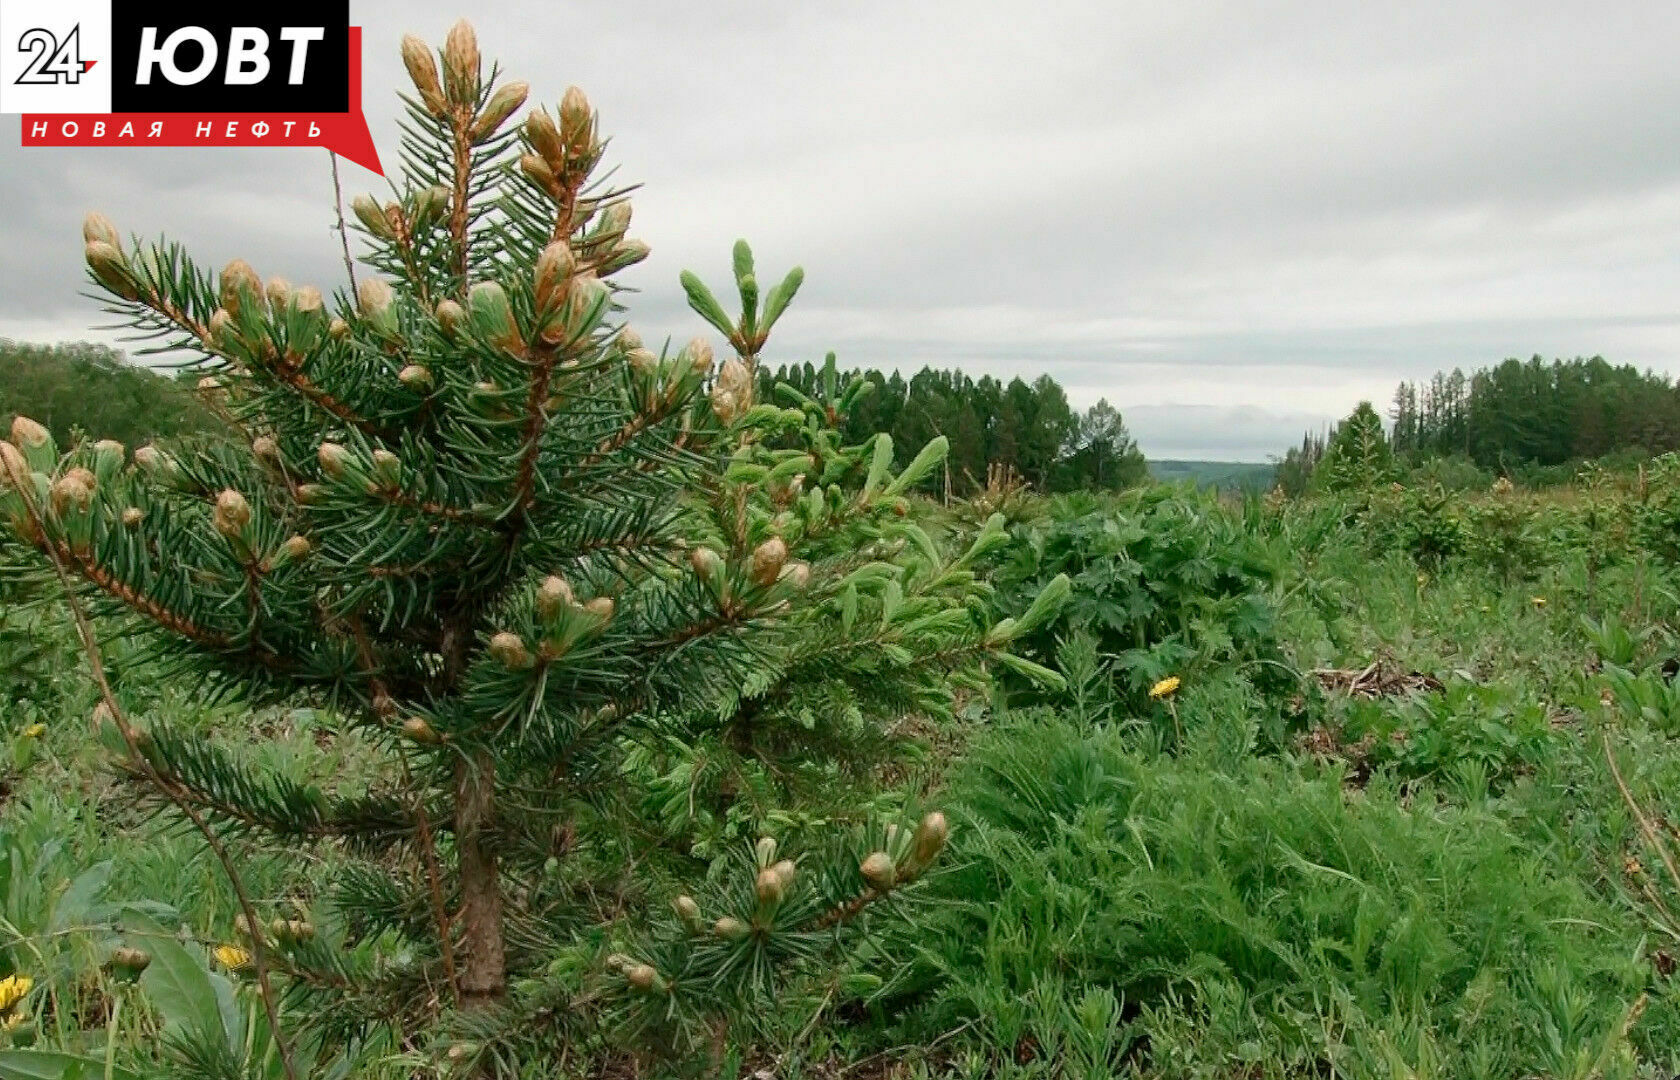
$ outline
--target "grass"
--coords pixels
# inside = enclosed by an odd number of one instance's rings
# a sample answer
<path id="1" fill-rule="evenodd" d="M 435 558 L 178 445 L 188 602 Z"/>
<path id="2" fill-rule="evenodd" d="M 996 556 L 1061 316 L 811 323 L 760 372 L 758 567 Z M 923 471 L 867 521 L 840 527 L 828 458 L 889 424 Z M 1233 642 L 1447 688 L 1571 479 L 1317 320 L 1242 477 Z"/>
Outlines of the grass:
<path id="1" fill-rule="evenodd" d="M 1516 511 L 1483 496 L 1368 504 L 1220 505 L 1182 491 L 1053 506 L 1017 534 L 1038 549 L 1000 561 L 1000 604 L 1042 569 L 1084 575 L 1079 620 L 1043 646 L 1070 684 L 1055 698 L 1011 693 L 929 733 L 913 796 L 946 806 L 955 824 L 952 858 L 904 923 L 826 983 L 797 988 L 725 1057 L 781 1076 L 1657 1078 L 1680 1071 L 1680 1000 L 1672 979 L 1680 949 L 1680 876 L 1670 872 L 1680 815 L 1680 690 L 1673 679 L 1680 575 L 1660 552 L 1665 511 L 1646 493 L 1597 489 L 1517 496 Z M 104 964 L 127 911 L 154 919 L 209 971 L 209 946 L 230 939 L 234 903 L 198 839 L 135 813 L 102 769 L 85 720 L 95 698 L 51 609 L 0 619 L 0 649 L 14 659 L 0 685 L 0 970 L 37 980 L 1 1038 L 141 1068 L 166 1062 L 167 1008 Z M 109 650 L 121 693 L 138 715 L 223 728 L 255 755 L 299 777 L 327 768 L 354 784 L 362 749 L 311 710 L 246 714 L 201 703 L 117 641 Z M 267 903 L 310 897 L 307 873 L 272 852 L 242 849 L 253 889 Z M 404 1053 L 399 1039 L 342 1065 L 354 1076 L 432 1076 L 437 1066 Z M 1177 693 L 1153 701 L 1140 689 L 1167 672 L 1183 678 Z M 1146 528 L 1146 542 L 1114 541 L 1103 520 Z M 1528 545 L 1519 565 L 1496 555 L 1511 529 Z M 587 1058 L 559 1074 L 592 1075 L 601 1061 Z M 1645 539 L 1598 544 L 1598 533 Z"/>

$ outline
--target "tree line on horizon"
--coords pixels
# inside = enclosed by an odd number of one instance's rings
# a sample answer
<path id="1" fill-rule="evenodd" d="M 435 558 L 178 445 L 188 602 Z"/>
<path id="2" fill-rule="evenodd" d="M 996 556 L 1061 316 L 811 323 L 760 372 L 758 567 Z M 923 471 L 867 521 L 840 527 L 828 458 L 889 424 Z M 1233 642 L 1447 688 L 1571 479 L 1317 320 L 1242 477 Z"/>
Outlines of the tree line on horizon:
<path id="1" fill-rule="evenodd" d="M 1288 494 L 1335 487 L 1337 452 L 1359 444 L 1369 450 L 1360 460 L 1373 460 L 1373 438 L 1381 437 L 1383 457 L 1397 469 L 1423 470 L 1433 478 L 1452 477 L 1464 485 L 1502 474 L 1542 480 L 1567 474 L 1572 464 L 1610 457 L 1640 459 L 1680 449 L 1680 386 L 1666 375 L 1628 365 L 1613 365 L 1601 357 L 1546 360 L 1538 355 L 1526 361 L 1512 359 L 1467 373 L 1460 369 L 1438 372 L 1427 382 L 1402 382 L 1396 390 L 1386 427 L 1370 402 L 1365 402 L 1328 432 L 1308 432 L 1278 460 L 1277 483 Z"/>
<path id="2" fill-rule="evenodd" d="M 839 374 L 842 381 L 861 374 L 875 386 L 842 423 L 842 436 L 854 443 L 882 431 L 892 436 L 898 468 L 933 437 L 943 434 L 951 443 L 946 467 L 925 485 L 932 492 L 964 496 L 986 485 L 989 466 L 998 465 L 1041 491 L 1118 490 L 1144 482 L 1148 466 L 1117 409 L 1104 398 L 1082 412 L 1071 406 L 1061 385 L 1049 375 L 1005 382 L 987 375 L 976 380 L 957 370 L 923 369 L 906 378 L 900 371 L 854 370 Z M 90 342 L 45 345 L 0 340 L 0 425 L 20 412 L 38 419 L 66 446 L 78 431 L 131 444 L 214 427 L 216 421 L 182 380 L 127 361 L 121 351 Z M 809 395 L 817 389 L 822 369 L 804 362 L 759 371 L 761 400 L 775 400 L 774 387 L 779 381 Z"/>

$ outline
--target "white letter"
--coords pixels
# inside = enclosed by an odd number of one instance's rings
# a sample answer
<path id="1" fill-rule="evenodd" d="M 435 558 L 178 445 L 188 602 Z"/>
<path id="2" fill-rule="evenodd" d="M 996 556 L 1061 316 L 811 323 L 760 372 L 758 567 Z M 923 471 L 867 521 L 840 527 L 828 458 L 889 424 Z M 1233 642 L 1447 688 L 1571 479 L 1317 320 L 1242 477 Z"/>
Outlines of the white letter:
<path id="1" fill-rule="evenodd" d="M 195 132 L 195 138 L 203 138 L 209 136 L 212 130 L 212 122 L 208 121 L 202 121 L 197 124 Z"/>
<path id="2" fill-rule="evenodd" d="M 79 130 L 79 125 L 73 121 L 65 121 L 62 128 L 62 133 L 64 137 L 68 138 L 76 136 Z"/>
<path id="3" fill-rule="evenodd" d="M 237 137 L 237 120 L 233 120 L 228 122 L 227 132 L 225 137 L 231 139 Z"/>
<path id="4" fill-rule="evenodd" d="M 135 135 L 133 124 L 131 121 L 125 123 L 118 134 L 118 138 L 131 138 Z"/>
<path id="5" fill-rule="evenodd" d="M 101 120 L 95 121 L 92 133 L 93 138 L 103 138 L 105 134 L 105 122 Z"/>
<path id="6" fill-rule="evenodd" d="M 155 138 L 162 137 L 164 128 L 164 121 L 153 121 L 147 136 L 149 138 Z"/>
<path id="7" fill-rule="evenodd" d="M 136 85 L 150 85 L 153 67 L 161 67 L 166 78 L 175 85 L 193 85 L 203 80 L 215 65 L 218 51 L 215 40 L 208 30 L 193 25 L 176 29 L 159 47 L 156 43 L 157 27 L 143 27 L 137 67 Z M 183 72 L 175 63 L 175 53 L 179 46 L 189 40 L 199 44 L 203 52 L 201 63 L 190 72 Z"/>
<path id="8" fill-rule="evenodd" d="M 320 137 L 321 133 L 316 122 L 311 120 L 308 132 L 308 138 L 315 139 Z"/>
<path id="9" fill-rule="evenodd" d="M 270 61 L 266 54 L 270 42 L 265 31 L 257 27 L 237 27 L 232 28 L 225 81 L 227 85 L 252 85 L 262 82 L 270 73 Z"/>
<path id="10" fill-rule="evenodd" d="M 32 124 L 30 138 L 39 138 L 44 137 L 48 134 L 49 124 L 45 121 L 37 121 Z"/>
<path id="11" fill-rule="evenodd" d="M 290 85 L 300 85 L 303 81 L 309 42 L 324 40 L 324 27 L 283 27 L 280 33 L 281 40 L 292 42 L 292 55 L 288 81 Z"/>

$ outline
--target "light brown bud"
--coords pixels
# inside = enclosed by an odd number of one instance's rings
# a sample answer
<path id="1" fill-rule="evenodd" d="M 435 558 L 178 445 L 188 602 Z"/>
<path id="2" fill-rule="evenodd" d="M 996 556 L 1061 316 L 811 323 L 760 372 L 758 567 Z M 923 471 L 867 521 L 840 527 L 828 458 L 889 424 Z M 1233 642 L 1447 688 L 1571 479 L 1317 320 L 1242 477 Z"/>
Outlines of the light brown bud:
<path id="1" fill-rule="evenodd" d="M 767 868 L 775 863 L 778 844 L 774 837 L 765 836 L 758 839 L 755 844 L 755 857 L 756 865 L 760 868 Z"/>
<path id="2" fill-rule="evenodd" d="M 774 864 L 771 868 L 780 878 L 784 891 L 792 888 L 797 875 L 797 866 L 791 859 L 782 859 Z"/>
<path id="3" fill-rule="evenodd" d="M 104 241 L 97 240 L 86 243 L 84 251 L 85 260 L 97 279 L 112 292 L 128 300 L 138 298 L 138 290 L 125 257 L 119 247 Z"/>
<path id="4" fill-rule="evenodd" d="M 624 971 L 624 975 L 628 983 L 637 990 L 644 991 L 651 991 L 659 980 L 658 973 L 654 968 L 646 964 L 638 963 L 628 966 Z"/>
<path id="5" fill-rule="evenodd" d="M 786 890 L 781 877 L 774 868 L 766 868 L 759 872 L 755 881 L 755 892 L 760 905 L 772 906 L 781 902 L 785 895 Z"/>
<path id="6" fill-rule="evenodd" d="M 574 602 L 573 590 L 565 579 L 557 575 L 547 576 L 537 591 L 536 608 L 543 621 L 551 621 L 557 617 L 563 609 Z"/>
<path id="7" fill-rule="evenodd" d="M 418 393 L 424 393 L 429 391 L 433 384 L 432 375 L 427 367 L 417 364 L 410 364 L 401 369 L 398 375 L 399 382 L 408 389 Z"/>
<path id="8" fill-rule="evenodd" d="M 567 147 L 574 156 L 585 157 L 593 151 L 593 113 L 589 102 L 584 92 L 576 86 L 570 86 L 565 92 L 559 107 L 560 127 Z"/>
<path id="9" fill-rule="evenodd" d="M 448 32 L 443 50 L 445 89 L 447 100 L 454 104 L 470 105 L 475 102 L 479 89 L 481 59 L 475 32 L 466 19 L 461 19 Z"/>
<path id="10" fill-rule="evenodd" d="M 575 264 L 569 241 L 563 239 L 552 242 L 544 248 L 537 261 L 534 272 L 534 296 L 539 308 L 546 308 L 563 297 Z"/>
<path id="11" fill-rule="evenodd" d="M 137 976 L 148 967 L 153 957 L 143 949 L 125 946 L 120 946 L 112 950 L 109 960 L 111 966 L 131 976 Z"/>
<path id="12" fill-rule="evenodd" d="M 213 522 L 217 530 L 225 536 L 232 538 L 239 536 L 251 520 L 251 512 L 249 504 L 242 494 L 236 490 L 229 488 L 222 491 L 217 499 L 213 515 Z"/>
<path id="13" fill-rule="evenodd" d="M 465 311 L 459 303 L 451 299 L 443 299 L 436 307 L 435 314 L 440 326 L 447 336 L 453 337 L 466 316 Z"/>
<path id="14" fill-rule="evenodd" d="M 912 854 L 917 864 L 924 867 L 932 863 L 944 848 L 949 835 L 949 824 L 944 814 L 939 811 L 931 811 L 924 816 L 919 823 L 914 836 Z"/>
<path id="15" fill-rule="evenodd" d="M 244 260 L 236 258 L 228 263 L 220 273 L 219 293 L 221 306 L 234 314 L 240 313 L 244 298 L 260 299 L 264 297 L 264 288 L 260 277 L 252 266 Z"/>
<path id="16" fill-rule="evenodd" d="M 711 548 L 704 546 L 699 546 L 690 551 L 689 560 L 694 570 L 703 578 L 709 579 L 723 568 L 723 560 L 720 554 Z"/>
<path id="17" fill-rule="evenodd" d="M 7 485 L 21 491 L 28 491 L 32 483 L 30 479 L 31 471 L 26 460 L 20 450 L 10 442 L 0 442 L 0 486 Z"/>
<path id="18" fill-rule="evenodd" d="M 404 64 L 426 108 L 435 116 L 442 117 L 448 110 L 441 90 L 436 63 L 431 49 L 423 40 L 412 34 L 403 36 L 401 48 Z"/>
<path id="19" fill-rule="evenodd" d="M 634 371 L 641 375 L 646 376 L 651 374 L 658 368 L 658 357 L 653 351 L 644 347 L 630 349 L 626 354 L 626 359 Z"/>
<path id="20" fill-rule="evenodd" d="M 295 493 L 297 502 L 303 505 L 309 505 L 320 501 L 322 497 L 326 494 L 326 490 L 322 485 L 314 483 L 303 483 L 298 486 Z"/>
<path id="21" fill-rule="evenodd" d="M 265 295 L 271 311 L 276 316 L 283 316 L 292 299 L 293 287 L 287 280 L 279 276 L 273 276 L 267 282 L 265 288 Z"/>
<path id="22" fill-rule="evenodd" d="M 711 344 L 703 337 L 697 337 L 691 340 L 685 348 L 684 353 L 692 371 L 697 374 L 703 376 L 710 372 L 714 359 L 714 353 Z"/>
<path id="23" fill-rule="evenodd" d="M 724 425 L 732 424 L 738 415 L 737 402 L 734 394 L 719 387 L 714 387 L 710 396 L 710 405 L 713 413 Z"/>
<path id="24" fill-rule="evenodd" d="M 399 483 L 402 472 L 402 463 L 397 454 L 380 447 L 372 452 L 373 472 L 376 479 L 387 486 L 395 486 Z"/>
<path id="25" fill-rule="evenodd" d="M 490 639 L 489 648 L 491 655 L 510 670 L 522 670 L 531 666 L 533 659 L 530 651 L 523 640 L 514 633 L 504 631 L 496 634 Z"/>
<path id="26" fill-rule="evenodd" d="M 297 561 L 306 557 L 312 550 L 313 545 L 309 539 L 301 535 L 293 535 L 283 543 L 282 548 L 287 558 L 292 561 Z"/>
<path id="27" fill-rule="evenodd" d="M 144 513 L 137 507 L 129 506 L 122 511 L 121 520 L 123 525 L 130 529 L 137 528 L 144 519 Z"/>
<path id="28" fill-rule="evenodd" d="M 415 742 L 431 744 L 441 741 L 439 735 L 423 717 L 413 716 L 404 720 L 401 726 L 404 734 Z"/>
<path id="29" fill-rule="evenodd" d="M 612 597 L 606 596 L 596 596 L 583 605 L 584 609 L 603 623 L 610 621 L 615 611 L 615 603 Z"/>
<path id="30" fill-rule="evenodd" d="M 351 208 L 355 216 L 371 234 L 381 239 L 390 240 L 396 235 L 393 224 L 382 207 L 370 194 L 359 194 L 351 199 Z"/>
<path id="31" fill-rule="evenodd" d="M 538 108 L 529 112 L 525 125 L 525 135 L 530 145 L 554 174 L 564 172 L 566 159 L 563 141 L 558 128 L 546 109 Z"/>
<path id="32" fill-rule="evenodd" d="M 324 299 L 319 289 L 311 285 L 303 285 L 293 290 L 290 299 L 290 305 L 292 310 L 305 314 L 312 314 L 324 310 Z"/>
<path id="33" fill-rule="evenodd" d="M 752 561 L 751 572 L 754 579 L 759 585 L 768 586 L 776 581 L 787 559 L 788 551 L 786 544 L 780 537 L 772 536 L 757 546 L 752 553 Z"/>
<path id="34" fill-rule="evenodd" d="M 752 375 L 744 362 L 737 356 L 731 356 L 720 368 L 716 382 L 716 386 L 734 395 L 737 402 L 743 408 L 750 406 L 752 398 Z"/>
<path id="35" fill-rule="evenodd" d="M 620 330 L 617 341 L 620 349 L 626 352 L 643 347 L 645 343 L 639 333 L 626 325 Z"/>
<path id="36" fill-rule="evenodd" d="M 122 246 L 121 238 L 113 222 L 101 213 L 94 211 L 85 215 L 82 228 L 85 243 L 103 242 L 121 251 Z"/>
<path id="37" fill-rule="evenodd" d="M 808 586 L 811 575 L 809 563 L 802 561 L 794 561 L 786 564 L 780 575 L 780 580 L 785 581 L 794 588 L 802 591 Z"/>
<path id="38" fill-rule="evenodd" d="M 530 179 L 546 191 L 552 191 L 557 183 L 553 170 L 540 155 L 533 153 L 521 154 L 520 163 L 521 171 Z"/>
<path id="39" fill-rule="evenodd" d="M 698 904 L 690 895 L 680 895 L 673 902 L 673 907 L 679 918 L 693 930 L 697 930 L 700 924 L 701 913 Z"/>
<path id="40" fill-rule="evenodd" d="M 73 510 L 78 512 L 86 510 L 91 505 L 94 489 L 89 477 L 82 475 L 86 470 L 77 470 L 67 474 L 53 483 L 50 490 L 50 498 L 53 511 L 61 516 Z"/>
<path id="41" fill-rule="evenodd" d="M 896 874 L 892 859 L 884 852 L 877 851 L 870 854 L 860 865 L 860 871 L 865 880 L 878 892 L 885 893 L 892 889 L 896 881 Z"/>
<path id="42" fill-rule="evenodd" d="M 343 476 L 351 459 L 351 455 L 347 448 L 335 442 L 327 441 L 321 444 L 318 450 L 317 459 L 322 471 L 331 477 L 338 478 Z"/>
<path id="43" fill-rule="evenodd" d="M 360 309 L 364 315 L 375 315 L 389 307 L 395 297 L 393 291 L 387 282 L 377 277 L 366 277 L 358 285 L 357 292 Z"/>
<path id="44" fill-rule="evenodd" d="M 470 133 L 473 142 L 482 141 L 492 135 L 510 115 L 523 105 L 528 95 L 529 87 L 525 82 L 516 81 L 505 84 L 497 89 L 476 121 Z"/>
<path id="45" fill-rule="evenodd" d="M 262 435 L 253 440 L 251 447 L 254 456 L 259 459 L 278 461 L 280 456 L 278 444 L 274 437 L 267 435 Z"/>
<path id="46" fill-rule="evenodd" d="M 343 318 L 335 317 L 330 320 L 328 330 L 329 336 L 336 340 L 340 340 L 347 336 L 349 332 L 349 325 Z"/>
<path id="47" fill-rule="evenodd" d="M 726 940 L 738 940 L 748 934 L 748 928 L 741 920 L 728 916 L 718 918 L 714 925 L 713 932 L 716 937 Z"/>
<path id="48" fill-rule="evenodd" d="M 614 248 L 610 255 L 601 266 L 599 272 L 604 276 L 613 274 L 645 260 L 651 252 L 650 246 L 641 239 L 632 238 L 623 240 Z"/>
<path id="49" fill-rule="evenodd" d="M 165 480 L 174 480 L 177 467 L 173 457 L 149 444 L 136 449 L 133 456 L 135 465 L 156 479 Z"/>
<path id="50" fill-rule="evenodd" d="M 450 189 L 442 185 L 432 185 L 422 189 L 415 194 L 413 204 L 413 228 L 419 229 L 439 217 L 447 210 L 451 196 Z"/>
<path id="51" fill-rule="evenodd" d="M 49 431 L 41 424 L 29 417 L 20 414 L 14 417 L 10 429 L 10 442 L 19 449 L 26 451 L 39 449 L 47 445 L 51 437 Z"/>
<path id="52" fill-rule="evenodd" d="M 633 215 L 633 208 L 630 200 L 626 199 L 610 205 L 603 211 L 599 229 L 603 235 L 622 235 L 628 228 Z"/>
<path id="53" fill-rule="evenodd" d="M 207 325 L 208 344 L 223 349 L 231 347 L 239 338 L 231 313 L 225 308 L 218 307 L 212 314 Z"/>

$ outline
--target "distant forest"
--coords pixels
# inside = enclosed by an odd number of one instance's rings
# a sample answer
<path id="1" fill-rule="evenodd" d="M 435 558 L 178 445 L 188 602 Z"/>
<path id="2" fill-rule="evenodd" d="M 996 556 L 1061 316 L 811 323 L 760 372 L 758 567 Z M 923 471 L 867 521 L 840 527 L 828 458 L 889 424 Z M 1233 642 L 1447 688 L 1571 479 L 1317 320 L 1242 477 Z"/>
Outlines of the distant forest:
<path id="1" fill-rule="evenodd" d="M 1082 414 L 1071 407 L 1061 386 L 1046 374 L 1029 383 L 1017 377 L 1006 384 L 988 375 L 975 381 L 960 371 L 925 368 L 906 380 L 900 373 L 861 372 L 877 389 L 854 406 L 842 431 L 849 440 L 858 441 L 878 431 L 890 434 L 901 467 L 929 440 L 943 433 L 950 441 L 947 476 L 952 494 L 962 496 L 985 484 L 990 463 L 1003 464 L 1040 491 L 1118 489 L 1142 483 L 1149 474 L 1145 459 L 1125 428 L 1121 414 L 1103 399 Z M 808 363 L 759 371 L 764 395 L 779 381 L 814 396 L 822 370 Z M 846 372 L 841 381 L 858 372 Z"/>
<path id="2" fill-rule="evenodd" d="M 1335 486 L 1347 478 L 1346 454 L 1337 454 L 1338 445 L 1364 447 L 1357 460 L 1390 462 L 1387 468 L 1461 487 L 1482 483 L 1499 473 L 1539 484 L 1568 479 L 1577 463 L 1608 458 L 1635 460 L 1680 449 L 1680 387 L 1667 376 L 1626 365 L 1616 366 L 1599 357 L 1547 361 L 1537 356 L 1527 361 L 1513 359 L 1467 374 L 1460 369 L 1438 373 L 1427 383 L 1401 383 L 1395 394 L 1386 433 L 1372 405 L 1365 403 L 1328 433 L 1308 433 L 1277 462 L 1277 483 L 1288 493 Z"/>
<path id="3" fill-rule="evenodd" d="M 1437 374 L 1426 384 L 1401 383 L 1393 402 L 1390 440 L 1395 453 L 1410 456 L 1463 456 L 1488 469 L 1519 464 L 1555 465 L 1630 450 L 1654 454 L 1680 449 L 1680 389 L 1666 376 L 1624 365 L 1615 367 L 1602 358 L 1545 361 L 1537 356 L 1526 362 L 1513 359 L 1468 375 L 1460 370 Z"/>
<path id="4" fill-rule="evenodd" d="M 1116 489 L 1137 485 L 1148 477 L 1147 465 L 1118 412 L 1104 399 L 1081 413 L 1070 406 L 1063 388 L 1047 374 L 1032 381 L 970 378 L 960 372 L 925 369 L 906 379 L 899 373 L 866 372 L 877 389 L 856 404 L 843 430 L 855 442 L 881 430 L 891 435 L 900 468 L 930 439 L 943 433 L 950 441 L 948 466 L 931 486 L 961 497 L 986 484 L 989 463 L 1000 463 L 1039 490 Z M 66 445 L 77 431 L 130 443 L 206 428 L 215 423 L 182 381 L 127 362 L 119 351 L 97 344 L 39 345 L 0 340 L 0 426 L 22 411 L 45 424 Z M 761 398 L 769 401 L 775 382 L 785 382 L 807 393 L 815 392 L 821 371 L 809 363 L 760 370 Z"/>
<path id="5" fill-rule="evenodd" d="M 89 342 L 43 345 L 0 339 L 0 430 L 8 429 L 15 414 L 22 413 L 47 426 L 61 445 L 68 445 L 77 431 L 132 444 L 206 428 L 216 423 L 183 383 L 151 369 L 128 363 L 120 351 Z"/>

